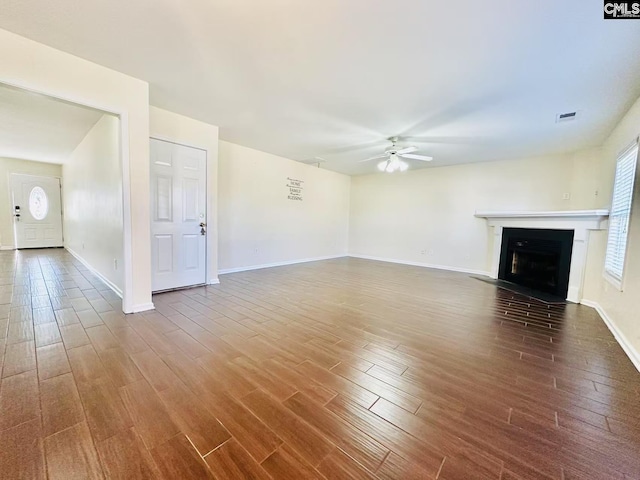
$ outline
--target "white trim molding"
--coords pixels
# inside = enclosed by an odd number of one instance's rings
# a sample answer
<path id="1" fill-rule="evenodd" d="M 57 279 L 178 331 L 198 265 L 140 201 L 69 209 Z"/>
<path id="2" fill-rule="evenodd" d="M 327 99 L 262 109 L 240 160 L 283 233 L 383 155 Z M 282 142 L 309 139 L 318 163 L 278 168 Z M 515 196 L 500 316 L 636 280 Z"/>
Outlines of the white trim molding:
<path id="1" fill-rule="evenodd" d="M 228 269 L 220 269 L 218 272 L 220 275 L 267 268 L 291 265 L 295 264 L 312 262 L 317 261 L 327 260 L 346 257 L 350 255 L 343 254 L 345 255 L 339 255 L 319 257 L 302 259 L 279 262 L 257 265 L 248 266 L 232 268 Z"/>
<path id="2" fill-rule="evenodd" d="M 553 219 L 557 221 L 567 220 L 572 221 L 583 221 L 594 222 L 594 229 L 601 229 L 600 223 L 607 220 L 609 215 L 609 211 L 604 209 L 596 210 L 584 210 L 562 211 L 475 211 L 475 217 L 491 219 Z"/>
<path id="3" fill-rule="evenodd" d="M 584 299 L 580 302 L 586 306 L 594 308 L 601 318 L 625 353 L 629 358 L 637 370 L 640 372 L 640 353 L 631 344 L 623 332 L 616 327 L 615 323 L 609 316 L 599 303 L 591 300 Z"/>
<path id="4" fill-rule="evenodd" d="M 218 277 L 216 277 L 211 279 L 210 279 L 208 283 L 206 284 L 211 285 L 215 285 L 220 284 L 220 281 Z"/>
<path id="5" fill-rule="evenodd" d="M 623 289 L 623 281 L 618 279 L 614 277 L 605 269 L 603 269 L 603 278 L 615 288 L 622 293 Z"/>
<path id="6" fill-rule="evenodd" d="M 80 255 L 70 248 L 64 247 L 72 256 L 88 269 L 91 273 L 97 277 L 111 289 L 115 293 L 121 298 L 123 298 L 123 294 L 122 290 L 110 281 L 100 273 L 83 258 Z"/>
<path id="7" fill-rule="evenodd" d="M 521 228 L 567 230 L 573 230 L 574 234 L 567 300 L 577 303 L 581 303 L 589 237 L 589 231 L 594 230 L 601 230 L 606 228 L 609 210 L 577 210 L 575 211 L 477 211 L 474 216 L 486 219 L 489 227 L 493 227 L 493 247 L 490 277 L 496 279 L 498 278 L 503 232 L 503 228 Z"/>
<path id="8" fill-rule="evenodd" d="M 7 245 L 5 246 L 0 246 L 0 251 L 16 250 L 15 249 L 15 248 L 16 247 Z"/>
<path id="9" fill-rule="evenodd" d="M 126 312 L 129 313 L 138 313 L 151 310 L 155 310 L 155 305 L 151 302 L 143 304 L 135 305 L 134 304 L 131 308 L 131 312 Z"/>
<path id="10" fill-rule="evenodd" d="M 484 276 L 490 276 L 490 272 L 450 266 L 438 265 L 425 263 L 394 259 L 358 254 L 350 254 L 347 255 L 350 257 L 383 262 L 406 265 L 440 270 Z"/>

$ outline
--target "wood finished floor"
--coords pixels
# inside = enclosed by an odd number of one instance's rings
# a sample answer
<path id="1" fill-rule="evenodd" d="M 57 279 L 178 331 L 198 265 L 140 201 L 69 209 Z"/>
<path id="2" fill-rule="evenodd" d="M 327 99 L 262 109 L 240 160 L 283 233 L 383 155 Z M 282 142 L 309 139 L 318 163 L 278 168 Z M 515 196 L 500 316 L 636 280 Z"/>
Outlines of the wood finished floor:
<path id="1" fill-rule="evenodd" d="M 0 479 L 150 478 L 287 479 L 323 478 L 438 479 L 640 479 L 640 377 L 595 312 L 580 305 L 547 306 L 460 274 L 354 259 L 342 259 L 225 275 L 221 285 L 154 296 L 157 311 L 125 316 L 119 313 L 120 300 L 67 253 L 61 250 L 0 252 L 0 356 L 3 360 L 0 393 Z"/>

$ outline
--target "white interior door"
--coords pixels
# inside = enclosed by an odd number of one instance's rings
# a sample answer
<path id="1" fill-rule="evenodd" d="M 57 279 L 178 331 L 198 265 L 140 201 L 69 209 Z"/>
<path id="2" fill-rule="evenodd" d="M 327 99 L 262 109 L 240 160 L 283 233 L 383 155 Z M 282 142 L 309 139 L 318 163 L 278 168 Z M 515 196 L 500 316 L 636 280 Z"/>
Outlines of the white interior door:
<path id="1" fill-rule="evenodd" d="M 152 246 L 152 291 L 159 291 L 206 283 L 206 151 L 159 140 L 151 139 L 150 149 L 151 157 L 151 224 Z"/>
<path id="2" fill-rule="evenodd" d="M 59 247 L 63 246 L 61 198 L 60 178 L 17 174 L 11 174 L 10 178 L 12 201 L 12 213 L 14 221 L 15 243 L 15 248 L 36 248 Z"/>

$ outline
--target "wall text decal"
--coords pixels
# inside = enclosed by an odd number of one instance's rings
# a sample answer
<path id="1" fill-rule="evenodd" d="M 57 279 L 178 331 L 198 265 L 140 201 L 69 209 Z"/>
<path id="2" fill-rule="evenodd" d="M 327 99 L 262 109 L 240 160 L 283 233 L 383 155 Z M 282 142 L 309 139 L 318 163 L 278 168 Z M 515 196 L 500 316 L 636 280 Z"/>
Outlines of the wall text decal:
<path id="1" fill-rule="evenodd" d="M 295 201 L 302 201 L 303 199 L 302 195 L 303 189 L 303 185 L 304 181 L 287 177 L 288 199 Z"/>

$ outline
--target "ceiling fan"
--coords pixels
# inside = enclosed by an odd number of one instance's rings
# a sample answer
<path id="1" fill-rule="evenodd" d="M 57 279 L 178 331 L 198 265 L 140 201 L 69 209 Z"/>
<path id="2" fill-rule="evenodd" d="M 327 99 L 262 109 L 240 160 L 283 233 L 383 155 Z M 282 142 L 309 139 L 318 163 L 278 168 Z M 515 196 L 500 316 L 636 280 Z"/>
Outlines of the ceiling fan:
<path id="1" fill-rule="evenodd" d="M 379 170 L 384 172 L 391 173 L 397 171 L 406 171 L 409 165 L 400 158 L 423 161 L 429 161 L 433 160 L 433 157 L 415 154 L 413 153 L 419 149 L 415 146 L 411 146 L 399 149 L 396 145 L 398 141 L 398 137 L 390 137 L 388 140 L 393 144 L 382 154 L 359 161 L 362 162 L 384 159 L 377 164 Z"/>

